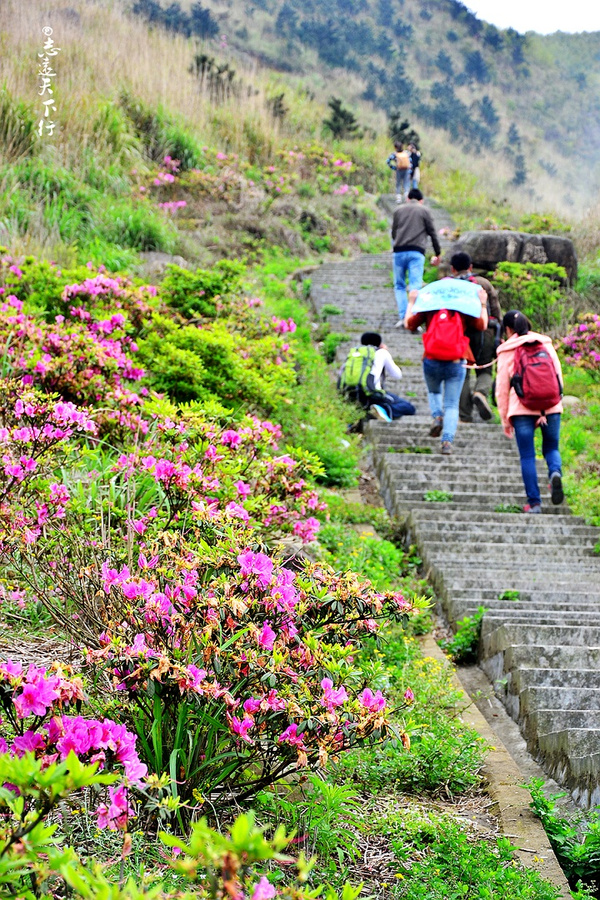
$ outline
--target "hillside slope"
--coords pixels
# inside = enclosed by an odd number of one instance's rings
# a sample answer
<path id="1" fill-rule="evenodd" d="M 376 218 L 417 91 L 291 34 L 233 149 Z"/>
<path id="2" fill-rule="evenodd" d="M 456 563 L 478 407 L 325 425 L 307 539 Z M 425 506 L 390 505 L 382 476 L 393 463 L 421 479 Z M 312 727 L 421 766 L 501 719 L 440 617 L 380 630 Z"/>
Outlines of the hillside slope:
<path id="1" fill-rule="evenodd" d="M 182 19 L 172 18 L 177 5 L 148 0 L 123 0 L 123 7 L 134 11 L 141 17 L 185 32 L 185 18 L 190 10 L 202 11 L 206 27 L 195 32 L 204 42 L 203 54 L 226 53 L 230 61 L 249 57 L 292 78 L 300 77 L 307 87 L 323 97 L 335 93 L 351 104 L 365 101 L 387 114 L 398 111 L 421 132 L 439 132 L 473 155 L 494 163 L 500 186 L 522 188 L 533 203 L 541 197 L 557 205 L 565 191 L 567 206 L 574 202 L 583 208 L 600 188 L 600 33 L 573 35 L 523 35 L 482 22 L 458 0 L 333 0 L 325 5 L 312 0 L 202 0 L 181 0 Z"/>

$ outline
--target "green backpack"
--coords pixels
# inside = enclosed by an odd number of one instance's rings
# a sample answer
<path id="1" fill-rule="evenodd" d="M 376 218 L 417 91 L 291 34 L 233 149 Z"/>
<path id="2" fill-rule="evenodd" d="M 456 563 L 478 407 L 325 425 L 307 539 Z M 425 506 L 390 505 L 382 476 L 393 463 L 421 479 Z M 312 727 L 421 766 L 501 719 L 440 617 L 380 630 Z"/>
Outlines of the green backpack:
<path id="1" fill-rule="evenodd" d="M 367 383 L 367 379 L 370 374 L 375 357 L 376 349 L 373 345 L 362 345 L 352 349 L 348 354 L 338 381 L 338 387 L 340 391 L 358 396 L 360 389 L 365 395 L 370 393 Z"/>

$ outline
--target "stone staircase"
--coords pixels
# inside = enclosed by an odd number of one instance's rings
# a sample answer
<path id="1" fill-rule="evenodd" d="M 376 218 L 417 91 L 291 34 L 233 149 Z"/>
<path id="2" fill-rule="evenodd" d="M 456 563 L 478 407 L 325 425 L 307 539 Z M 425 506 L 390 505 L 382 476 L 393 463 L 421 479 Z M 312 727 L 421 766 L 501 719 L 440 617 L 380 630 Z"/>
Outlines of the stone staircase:
<path id="1" fill-rule="evenodd" d="M 407 541 L 416 544 L 428 576 L 451 623 L 485 606 L 480 645 L 480 663 L 512 717 L 518 722 L 530 750 L 549 775 L 568 788 L 582 806 L 600 803 L 600 557 L 593 552 L 600 538 L 600 531 L 571 514 L 566 505 L 555 508 L 544 499 L 542 516 L 528 516 L 516 511 L 525 501 L 516 444 L 506 439 L 499 424 L 478 422 L 459 426 L 452 457 L 440 456 L 440 440 L 428 437 L 430 418 L 421 366 L 422 338 L 394 328 L 397 318 L 391 278 L 391 254 L 364 256 L 348 262 L 323 265 L 312 274 L 312 300 L 317 311 L 334 305 L 341 313 L 329 318 L 333 329 L 348 336 L 337 352 L 340 363 L 365 330 L 379 331 L 404 373 L 401 383 L 388 382 L 388 388 L 415 403 L 418 414 L 390 424 L 370 421 L 365 433 L 373 448 L 373 458 L 386 508 L 406 522 Z M 539 460 L 540 486 L 546 482 L 545 464 Z"/>

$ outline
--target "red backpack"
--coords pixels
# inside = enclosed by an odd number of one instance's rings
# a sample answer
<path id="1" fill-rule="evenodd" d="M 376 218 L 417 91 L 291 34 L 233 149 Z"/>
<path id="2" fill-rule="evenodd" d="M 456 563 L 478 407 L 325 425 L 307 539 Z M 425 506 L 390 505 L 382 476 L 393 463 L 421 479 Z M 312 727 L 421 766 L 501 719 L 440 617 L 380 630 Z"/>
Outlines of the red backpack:
<path id="1" fill-rule="evenodd" d="M 435 312 L 428 325 L 426 331 L 423 335 L 423 343 L 426 357 L 437 360 L 448 361 L 462 359 L 466 356 L 466 352 L 469 345 L 469 339 L 464 333 L 462 318 L 458 312 L 442 309 Z"/>
<path id="2" fill-rule="evenodd" d="M 523 405 L 532 410 L 543 412 L 559 403 L 562 395 L 562 387 L 552 359 L 547 350 L 541 342 L 536 341 L 523 344 L 516 348 L 514 358 L 514 372 L 510 383 Z"/>

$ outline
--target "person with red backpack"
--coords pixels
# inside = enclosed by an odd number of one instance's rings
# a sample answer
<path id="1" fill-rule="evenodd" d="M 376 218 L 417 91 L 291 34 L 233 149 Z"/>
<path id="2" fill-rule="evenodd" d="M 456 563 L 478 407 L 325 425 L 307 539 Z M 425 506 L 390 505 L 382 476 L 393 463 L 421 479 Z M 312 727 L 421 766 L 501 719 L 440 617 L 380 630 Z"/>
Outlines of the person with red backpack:
<path id="1" fill-rule="evenodd" d="M 528 503 L 522 508 L 525 513 L 541 513 L 541 499 L 536 466 L 534 442 L 535 429 L 539 426 L 542 432 L 542 451 L 548 470 L 551 500 L 554 505 L 562 503 L 564 496 L 562 482 L 562 464 L 559 448 L 560 423 L 563 406 L 561 401 L 563 380 L 561 366 L 550 337 L 533 331 L 527 318 L 521 311 L 511 310 L 503 317 L 503 329 L 508 337 L 497 349 L 496 399 L 505 434 L 510 438 L 515 437 L 521 461 L 521 470 Z"/>
<path id="2" fill-rule="evenodd" d="M 447 309 L 441 309 L 429 312 L 411 313 L 418 293 L 411 291 L 406 319 L 406 327 L 414 333 L 420 325 L 426 325 L 423 341 L 424 348 L 423 369 L 433 421 L 429 434 L 433 437 L 441 436 L 441 452 L 445 455 L 451 454 L 459 417 L 459 401 L 466 374 L 466 362 L 475 362 L 466 331 L 469 327 L 484 332 L 488 324 L 487 295 L 482 287 L 478 294 L 482 309 L 478 318 Z"/>

